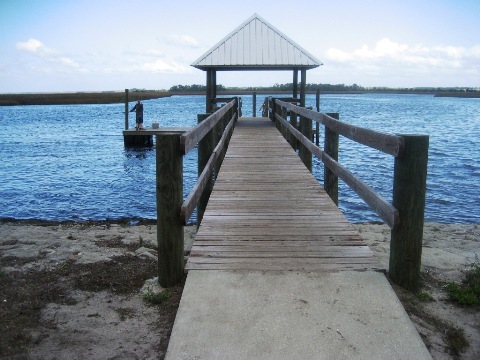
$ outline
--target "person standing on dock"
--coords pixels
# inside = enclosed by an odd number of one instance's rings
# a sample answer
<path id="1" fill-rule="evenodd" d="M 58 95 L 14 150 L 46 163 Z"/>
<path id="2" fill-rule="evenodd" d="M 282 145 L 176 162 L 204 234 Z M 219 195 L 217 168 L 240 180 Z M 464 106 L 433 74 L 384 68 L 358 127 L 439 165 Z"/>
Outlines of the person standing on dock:
<path id="1" fill-rule="evenodd" d="M 138 99 L 136 104 L 135 105 L 130 111 L 131 112 L 136 112 L 136 130 L 142 130 L 146 129 L 143 126 L 143 104 L 142 104 L 140 99 Z"/>

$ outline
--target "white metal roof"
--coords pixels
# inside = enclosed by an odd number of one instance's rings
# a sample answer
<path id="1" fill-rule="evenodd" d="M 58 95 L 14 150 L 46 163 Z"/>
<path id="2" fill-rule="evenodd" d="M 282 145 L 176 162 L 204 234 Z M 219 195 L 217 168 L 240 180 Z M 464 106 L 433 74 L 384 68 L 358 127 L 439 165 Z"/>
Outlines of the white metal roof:
<path id="1" fill-rule="evenodd" d="M 220 70 L 277 70 L 300 69 L 310 69 L 323 65 L 320 61 L 262 18 L 257 14 L 253 15 L 209 50 L 193 63 L 192 66 L 203 70 L 211 69 Z"/>

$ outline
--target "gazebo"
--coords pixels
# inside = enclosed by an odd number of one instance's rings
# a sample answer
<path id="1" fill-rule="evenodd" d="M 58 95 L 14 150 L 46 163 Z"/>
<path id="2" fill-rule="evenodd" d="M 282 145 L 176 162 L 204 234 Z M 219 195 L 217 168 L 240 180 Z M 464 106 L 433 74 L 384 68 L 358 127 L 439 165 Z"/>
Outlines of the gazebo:
<path id="1" fill-rule="evenodd" d="M 300 70 L 300 106 L 305 106 L 306 70 L 315 68 L 323 64 L 320 61 L 281 32 L 257 14 L 254 14 L 195 61 L 191 66 L 206 71 L 206 113 L 212 112 L 213 108 L 212 100 L 216 98 L 216 71 L 243 71 L 282 70 L 293 71 L 293 97 L 298 99 L 298 74 Z"/>

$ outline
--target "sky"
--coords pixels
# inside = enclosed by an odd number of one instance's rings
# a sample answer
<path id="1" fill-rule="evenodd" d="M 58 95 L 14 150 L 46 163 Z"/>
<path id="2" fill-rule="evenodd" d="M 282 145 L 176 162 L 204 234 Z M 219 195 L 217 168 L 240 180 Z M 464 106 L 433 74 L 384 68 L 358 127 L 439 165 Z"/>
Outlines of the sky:
<path id="1" fill-rule="evenodd" d="M 324 65 L 307 72 L 307 82 L 351 85 L 399 87 L 480 87 L 480 0 L 279 0 L 275 1 L 175 0 L 0 0 L 0 93 L 41 92 L 118 91 L 128 88 L 163 90 L 175 85 L 206 84 L 205 72 L 192 67 L 192 63 L 229 33 L 255 13 L 259 15 L 321 61 Z M 227 72 L 217 72 L 217 83 L 226 86 L 267 86 L 292 82 L 292 73 L 288 71 L 271 71 Z"/>

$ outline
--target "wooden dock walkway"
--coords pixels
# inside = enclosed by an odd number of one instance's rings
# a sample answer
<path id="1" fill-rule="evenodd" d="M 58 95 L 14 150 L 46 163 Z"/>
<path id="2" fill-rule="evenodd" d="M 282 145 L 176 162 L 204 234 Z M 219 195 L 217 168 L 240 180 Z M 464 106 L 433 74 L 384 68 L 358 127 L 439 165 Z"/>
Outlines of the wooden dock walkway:
<path id="1" fill-rule="evenodd" d="M 383 270 L 359 235 L 322 188 L 320 184 L 306 168 L 292 148 L 268 118 L 240 118 L 236 126 L 202 221 L 186 266 L 186 270 L 270 270 L 277 271 L 292 270 L 315 271 L 359 270 Z"/>
<path id="2" fill-rule="evenodd" d="M 236 126 L 186 266 L 189 270 L 165 359 L 170 360 L 205 359 L 276 359 L 408 359 L 431 360 L 430 354 L 383 273 L 379 272 L 380 267 L 358 233 L 340 212 L 269 119 L 263 118 L 240 118 Z"/>

